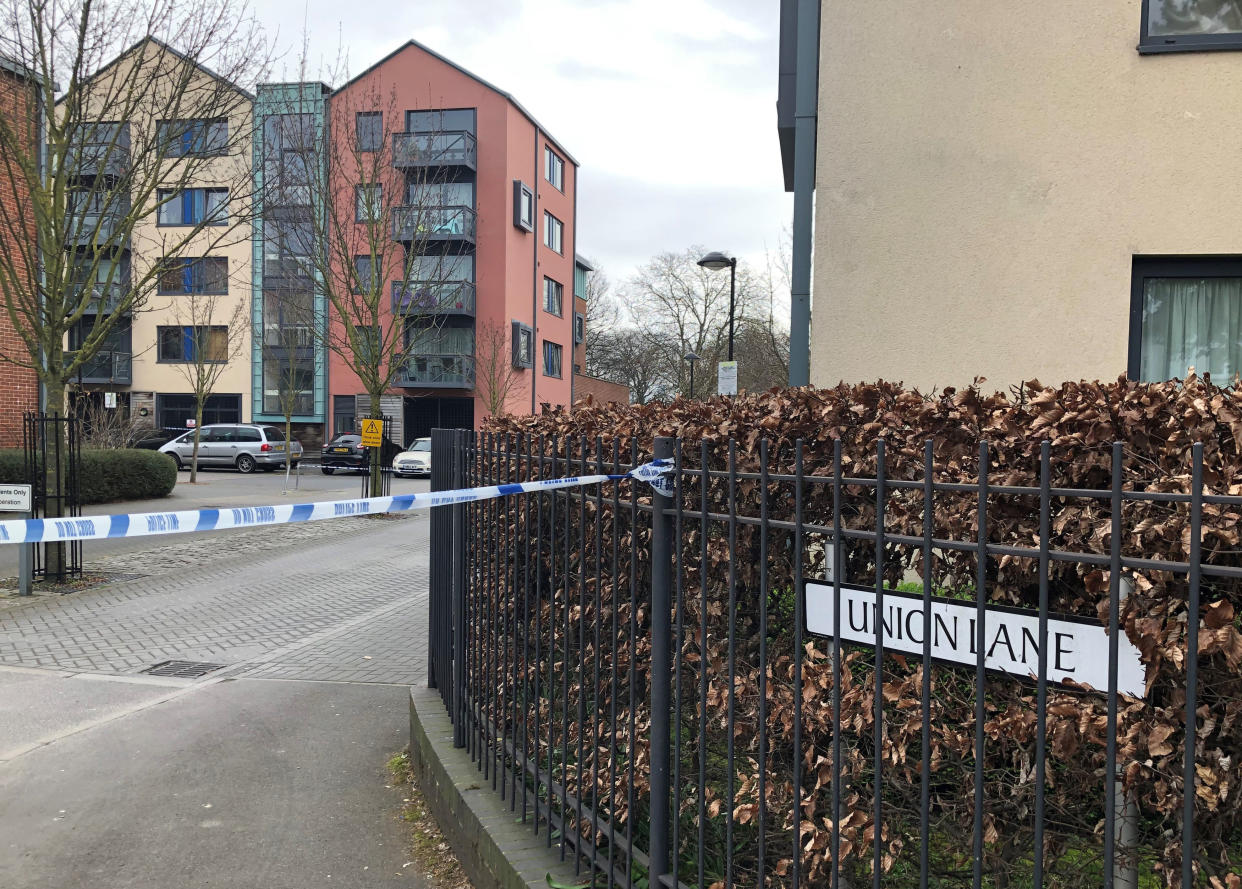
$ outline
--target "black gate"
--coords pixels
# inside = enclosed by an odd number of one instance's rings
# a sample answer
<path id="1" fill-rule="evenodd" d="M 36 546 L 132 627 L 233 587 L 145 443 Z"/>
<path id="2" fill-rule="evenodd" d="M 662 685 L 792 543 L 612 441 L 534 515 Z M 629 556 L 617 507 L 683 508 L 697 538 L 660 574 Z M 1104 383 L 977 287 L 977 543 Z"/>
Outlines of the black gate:
<path id="1" fill-rule="evenodd" d="M 81 514 L 80 482 L 81 462 L 81 421 L 78 417 L 27 413 L 24 417 L 23 434 L 25 462 L 25 475 L 32 487 L 33 518 L 77 517 Z M 34 547 L 33 576 L 62 582 L 82 575 L 82 541 L 54 542 Z"/>
<path id="2" fill-rule="evenodd" d="M 1204 492 L 1202 444 L 1179 484 L 1124 485 L 1122 444 L 1104 446 L 1099 488 L 1058 488 L 1048 442 L 1041 444 L 1033 478 L 991 477 L 988 443 L 968 462 L 975 481 L 938 480 L 931 441 L 923 454 L 888 455 L 881 439 L 871 454 L 844 462 L 840 442 L 819 444 L 811 472 L 802 442 L 752 443 L 739 470 L 740 445 L 655 439 L 654 454 L 674 460 L 677 495 L 668 499 L 633 481 L 517 496 L 436 510 L 432 517 L 430 678 L 453 718 L 456 740 L 517 816 L 600 885 L 730 887 L 1128 887 L 1242 886 L 1242 814 L 1237 726 L 1242 714 L 1242 639 L 1232 604 L 1242 583 L 1242 554 L 1218 536 L 1205 548 L 1205 520 L 1216 535 L 1236 517 L 1242 496 Z M 629 470 L 653 456 L 592 440 L 437 431 L 433 437 L 433 490 Z M 1156 510 L 1184 524 L 1184 561 L 1148 559 L 1140 544 Z M 1090 521 L 1094 551 L 1059 549 L 1063 521 Z"/>

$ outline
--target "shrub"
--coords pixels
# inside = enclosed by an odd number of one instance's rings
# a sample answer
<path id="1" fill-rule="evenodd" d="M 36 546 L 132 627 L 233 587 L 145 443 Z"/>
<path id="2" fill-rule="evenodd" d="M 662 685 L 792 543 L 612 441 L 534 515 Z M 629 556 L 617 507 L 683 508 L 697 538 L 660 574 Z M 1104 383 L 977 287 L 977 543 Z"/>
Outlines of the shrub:
<path id="1" fill-rule="evenodd" d="M 87 505 L 129 500 L 155 499 L 168 496 L 175 486 L 177 478 L 176 465 L 170 457 L 156 451 L 132 449 L 83 449 L 82 454 L 82 468 L 79 480 L 82 503 Z M 23 451 L 14 449 L 0 450 L 0 483 L 27 483 Z"/>
<path id="2" fill-rule="evenodd" d="M 832 476 L 834 442 L 841 441 L 845 477 L 875 478 L 877 440 L 885 440 L 888 479 L 921 482 L 925 442 L 932 441 L 937 483 L 976 483 L 981 440 L 990 443 L 990 485 L 1037 486 L 1041 441 L 1052 442 L 1052 487 L 1106 489 L 1111 481 L 1111 445 L 1124 443 L 1123 482 L 1128 491 L 1185 493 L 1190 489 L 1191 448 L 1203 443 L 1205 485 L 1211 494 L 1242 494 L 1242 387 L 1222 388 L 1195 376 L 1163 384 L 1074 382 L 1050 389 L 1032 381 L 1010 393 L 988 394 L 977 387 L 926 394 L 885 383 L 642 405 L 584 403 L 537 417 L 497 417 L 486 427 L 511 449 L 557 455 L 543 475 L 564 475 L 601 442 L 603 453 L 649 455 L 653 436 L 675 436 L 684 444 L 681 496 L 692 510 L 699 506 L 701 452 L 713 473 L 727 468 L 732 440 L 739 473 L 758 473 L 760 442 L 768 439 L 770 473 L 787 477 L 770 485 L 768 503 L 773 521 L 791 520 L 795 445 L 801 442 L 805 477 Z M 1147 666 L 1147 695 L 1121 702 L 1117 731 L 1121 784 L 1138 808 L 1137 856 L 1148 880 L 1173 886 L 1179 879 L 1187 635 L 1199 636 L 1197 781 L 1194 858 L 1203 884 L 1240 886 L 1242 816 L 1242 644 L 1242 509 L 1208 503 L 1202 517 L 1202 562 L 1226 573 L 1204 579 L 1201 615 L 1187 615 L 1187 575 L 1155 570 L 1128 571 L 1134 586 L 1121 608 L 1121 626 Z M 697 737 L 699 664 L 707 665 L 706 736 L 681 762 L 683 776 L 706 768 L 709 835 L 723 834 L 728 804 L 734 804 L 733 871 L 738 883 L 759 881 L 756 833 L 760 600 L 781 614 L 795 574 L 792 533 L 771 529 L 765 589 L 760 589 L 758 530 L 739 526 L 734 547 L 715 522 L 704 541 L 688 519 L 680 571 L 687 629 L 679 644 L 685 659 L 681 737 Z M 601 658 L 613 686 L 582 687 L 588 709 L 613 708 L 642 727 L 655 718 L 644 699 L 651 624 L 639 610 L 636 645 L 571 652 L 578 620 L 587 627 L 624 625 L 649 582 L 644 525 L 629 526 L 627 490 L 619 514 L 603 501 L 604 541 L 617 537 L 617 572 L 580 591 L 577 564 L 547 541 L 582 540 L 577 508 L 568 506 L 536 532 L 516 509 L 504 514 L 519 552 L 534 553 L 539 590 L 508 618 L 515 623 L 535 613 L 543 650 L 570 660 Z M 1048 692 L 1047 878 L 1060 887 L 1098 882 L 1103 818 L 1106 702 L 1104 696 L 1057 685 Z M 1034 687 L 1025 681 L 993 675 L 987 685 L 984 869 L 998 885 L 1029 883 L 1035 748 Z M 947 886 L 969 885 L 975 693 L 970 672 L 936 665 L 933 672 L 931 829 L 933 866 Z M 885 885 L 900 886 L 919 847 L 920 663 L 893 656 L 883 666 Z M 871 880 L 874 674 L 870 652 L 849 649 L 841 676 L 842 874 L 853 885 Z M 833 744 L 831 643 L 809 637 L 802 658 L 802 873 L 809 886 L 827 881 Z M 767 624 L 767 850 L 787 847 L 792 821 L 793 622 L 784 618 Z M 1127 500 L 1122 527 L 1122 555 L 1184 564 L 1190 558 L 1189 508 L 1184 504 Z M 1070 553 L 1107 555 L 1111 544 L 1108 500 L 1053 497 L 1051 549 Z M 1108 572 L 1081 562 L 1057 561 L 1049 568 L 1052 611 L 1096 620 L 1108 615 Z M 1039 535 L 1038 497 L 996 494 L 988 502 L 988 544 L 1029 548 Z M 1035 608 L 1040 580 L 1033 558 L 1007 556 L 988 559 L 985 595 L 993 604 Z M 598 798 L 619 823 L 643 822 L 643 811 L 628 812 L 624 786 L 648 787 L 646 751 L 616 751 L 637 761 L 633 778 L 614 786 L 565 767 L 566 783 Z M 972 542 L 977 534 L 973 491 L 938 493 L 933 517 L 935 539 Z M 931 571 L 934 587 L 973 597 L 977 569 L 973 553 L 937 547 Z M 923 495 L 918 484 L 890 489 L 885 518 L 889 534 L 922 535 Z M 871 488 L 846 486 L 841 509 L 845 529 L 873 531 L 877 517 Z M 846 578 L 862 585 L 876 581 L 874 545 L 846 541 Z M 921 567 L 918 546 L 886 549 L 884 580 L 890 589 Z M 803 520 L 831 525 L 832 486 L 805 485 Z M 725 765 L 730 660 L 737 662 L 733 775 Z M 737 513 L 758 516 L 760 487 L 753 475 L 736 485 Z M 704 495 L 711 513 L 728 513 L 731 486 L 717 475 Z M 824 550 L 805 541 L 800 557 L 805 578 L 824 576 Z M 789 860 L 767 860 L 767 885 L 784 886 Z M 683 810 L 683 839 L 693 836 L 694 805 Z M 730 566 L 735 568 L 737 609 L 728 609 Z M 587 750 L 612 749 L 612 739 L 586 738 Z M 634 670 L 637 693 L 627 703 L 628 669 Z M 513 678 L 480 676 L 501 688 Z M 729 801 L 726 779 L 740 788 Z"/>

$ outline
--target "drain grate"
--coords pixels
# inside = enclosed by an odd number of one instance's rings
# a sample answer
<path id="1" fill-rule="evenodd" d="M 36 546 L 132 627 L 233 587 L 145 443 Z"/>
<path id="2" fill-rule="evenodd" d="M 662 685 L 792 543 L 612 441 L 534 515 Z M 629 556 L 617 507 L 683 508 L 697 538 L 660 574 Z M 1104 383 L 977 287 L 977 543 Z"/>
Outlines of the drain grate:
<path id="1" fill-rule="evenodd" d="M 174 660 L 170 660 L 156 664 L 141 671 L 142 673 L 156 676 L 182 678 L 197 678 L 222 668 L 227 665 Z"/>

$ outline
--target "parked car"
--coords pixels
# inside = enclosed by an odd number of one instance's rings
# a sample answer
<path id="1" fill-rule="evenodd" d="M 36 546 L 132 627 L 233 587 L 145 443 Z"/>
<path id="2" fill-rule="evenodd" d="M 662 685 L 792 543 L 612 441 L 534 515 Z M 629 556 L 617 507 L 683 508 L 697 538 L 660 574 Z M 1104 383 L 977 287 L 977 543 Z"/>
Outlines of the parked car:
<path id="1" fill-rule="evenodd" d="M 408 446 L 406 450 L 399 453 L 393 458 L 392 467 L 397 476 L 431 476 L 431 438 L 419 438 L 412 441 Z"/>
<path id="2" fill-rule="evenodd" d="M 138 430 L 132 435 L 128 447 L 139 449 L 159 450 L 163 445 L 185 433 L 185 429 L 180 427 L 164 428 L 149 428 Z"/>
<path id="3" fill-rule="evenodd" d="M 323 446 L 321 460 L 321 470 L 323 474 L 330 475 L 338 469 L 369 472 L 371 457 L 369 448 L 362 445 L 359 433 L 341 433 Z M 380 466 L 389 465 L 394 455 L 400 451 L 400 447 L 385 436 L 380 449 Z"/>
<path id="4" fill-rule="evenodd" d="M 260 468 L 266 471 L 273 471 L 286 464 L 286 447 L 292 456 L 292 466 L 297 467 L 303 453 L 302 445 L 296 440 L 286 442 L 283 430 L 275 426 L 255 424 L 213 424 L 202 426 L 197 461 L 199 466 L 231 466 L 244 473 L 250 473 Z M 188 467 L 193 459 L 194 430 L 189 430 L 159 448 L 160 452 L 169 454 L 177 463 L 179 469 Z"/>

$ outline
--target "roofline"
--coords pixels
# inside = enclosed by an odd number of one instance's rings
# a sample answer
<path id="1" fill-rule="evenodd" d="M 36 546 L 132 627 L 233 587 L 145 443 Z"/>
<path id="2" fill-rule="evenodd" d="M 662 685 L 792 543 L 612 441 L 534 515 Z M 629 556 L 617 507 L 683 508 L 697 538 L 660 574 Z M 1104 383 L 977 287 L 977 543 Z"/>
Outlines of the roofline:
<path id="1" fill-rule="evenodd" d="M 180 51 L 152 35 L 148 34 L 127 49 L 120 53 L 113 59 L 86 77 L 82 82 L 87 84 L 147 42 L 151 42 L 168 52 L 189 63 L 218 81 L 224 82 L 253 102 L 255 98 L 254 94 L 228 79 L 223 77 L 207 66 L 190 58 Z"/>
<path id="2" fill-rule="evenodd" d="M 325 95 L 330 95 L 333 91 L 333 87 L 321 80 L 315 80 L 311 81 L 285 81 L 261 82 L 256 84 L 256 95 L 259 88 L 297 87 L 312 86 L 316 86 L 320 88 L 320 92 Z"/>
<path id="3" fill-rule="evenodd" d="M 21 63 L 7 56 L 0 55 L 0 68 L 8 72 L 21 79 L 32 81 L 36 80 L 36 73 Z"/>
<path id="4" fill-rule="evenodd" d="M 574 256 L 575 264 L 590 272 L 594 272 L 595 268 L 579 254 L 575 253 Z"/>
<path id="5" fill-rule="evenodd" d="M 579 163 L 557 139 L 510 93 L 498 87 L 455 62 L 412 38 L 333 91 L 332 96 L 338 94 L 408 48 L 415 47 L 462 73 L 489 89 L 505 98 L 542 133 L 549 142 L 558 148 L 575 167 L 580 167 Z"/>

